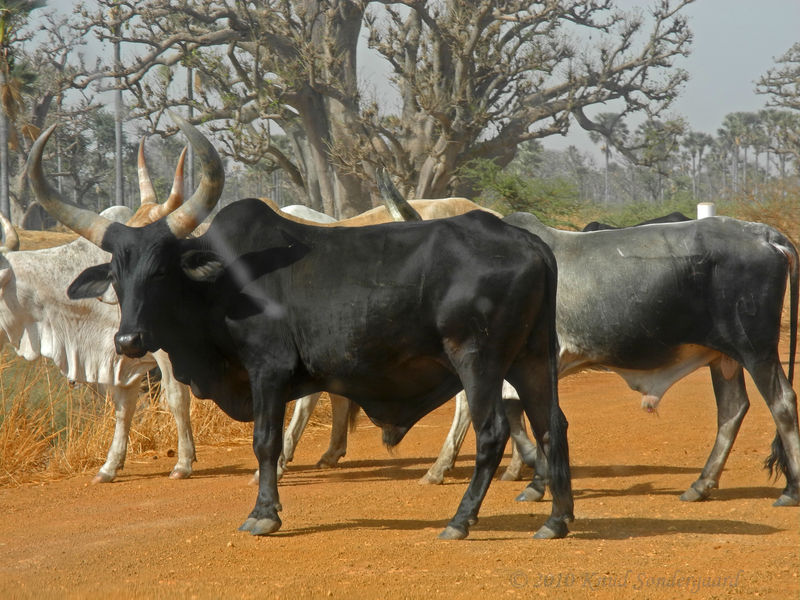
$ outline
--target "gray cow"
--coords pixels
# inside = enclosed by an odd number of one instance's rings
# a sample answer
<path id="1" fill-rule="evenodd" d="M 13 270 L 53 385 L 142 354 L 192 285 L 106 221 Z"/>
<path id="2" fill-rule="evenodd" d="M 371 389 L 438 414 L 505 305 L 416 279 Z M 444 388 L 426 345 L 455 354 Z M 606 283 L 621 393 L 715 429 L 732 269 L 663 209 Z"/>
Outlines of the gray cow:
<path id="1" fill-rule="evenodd" d="M 790 241 L 778 231 L 766 225 L 721 217 L 679 223 L 646 225 L 642 227 L 586 233 L 569 232 L 546 227 L 534 215 L 519 213 L 507 217 L 505 221 L 536 234 L 552 248 L 558 262 L 557 324 L 560 346 L 559 369 L 560 377 L 591 367 L 601 367 L 619 374 L 631 388 L 642 393 L 642 408 L 655 412 L 665 392 L 679 380 L 700 367 L 709 366 L 718 408 L 718 429 L 715 444 L 700 476 L 680 498 L 686 501 L 704 500 L 716 486 L 749 405 L 742 369 L 748 370 L 772 414 L 778 429 L 766 467 L 783 472 L 788 482 L 775 506 L 799 505 L 800 445 L 796 396 L 792 386 L 797 333 L 798 253 Z M 452 464 L 470 419 L 458 402 L 454 423 L 439 459 L 427 476 L 435 483 Z M 786 280 L 790 280 L 790 350 L 789 379 L 785 375 L 777 352 Z M 541 498 L 543 481 L 536 479 L 520 497 L 521 501 Z M 504 398 L 513 397 L 513 388 L 504 387 Z M 530 444 L 522 447 L 524 457 L 533 450 Z"/>

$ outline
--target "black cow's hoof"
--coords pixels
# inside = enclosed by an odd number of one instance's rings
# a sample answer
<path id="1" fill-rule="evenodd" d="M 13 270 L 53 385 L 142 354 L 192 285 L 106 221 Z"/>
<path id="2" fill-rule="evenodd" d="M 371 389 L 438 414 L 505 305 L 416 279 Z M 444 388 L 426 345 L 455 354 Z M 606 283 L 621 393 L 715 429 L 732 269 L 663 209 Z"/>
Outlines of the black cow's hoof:
<path id="1" fill-rule="evenodd" d="M 267 535 L 273 533 L 279 529 L 282 524 L 280 520 L 275 520 L 267 518 L 257 519 L 250 517 L 239 527 L 239 531 L 247 531 L 254 535 Z"/>
<path id="2" fill-rule="evenodd" d="M 253 527 L 257 521 L 257 519 L 250 517 L 239 527 L 239 531 L 244 531 L 248 532 L 252 530 Z"/>
<path id="3" fill-rule="evenodd" d="M 252 535 L 268 535 L 280 529 L 282 524 L 280 520 L 275 520 L 264 518 L 266 519 L 259 519 L 250 531 Z"/>
<path id="4" fill-rule="evenodd" d="M 539 529 L 534 535 L 534 539 L 558 539 L 566 537 L 568 530 L 566 524 L 562 521 L 553 522 L 549 521 Z"/>
<path id="5" fill-rule="evenodd" d="M 773 504 L 774 507 L 797 506 L 800 505 L 800 501 L 787 494 L 782 494 Z"/>
<path id="6" fill-rule="evenodd" d="M 518 502 L 534 502 L 538 501 L 542 499 L 544 495 L 544 491 L 528 486 L 514 499 Z"/>
<path id="7" fill-rule="evenodd" d="M 468 535 L 468 531 L 448 525 L 438 536 L 438 539 L 445 540 L 456 540 L 465 539 Z"/>

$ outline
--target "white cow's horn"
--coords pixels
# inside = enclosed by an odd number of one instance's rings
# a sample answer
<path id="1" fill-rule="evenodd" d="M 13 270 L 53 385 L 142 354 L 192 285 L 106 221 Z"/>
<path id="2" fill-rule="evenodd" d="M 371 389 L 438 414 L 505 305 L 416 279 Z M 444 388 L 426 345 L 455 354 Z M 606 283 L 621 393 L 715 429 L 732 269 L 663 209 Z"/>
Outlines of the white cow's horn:
<path id="1" fill-rule="evenodd" d="M 202 176 L 199 184 L 193 195 L 180 207 L 166 217 L 166 221 L 169 228 L 176 237 L 184 237 L 193 231 L 208 215 L 215 206 L 221 195 L 224 183 L 224 170 L 218 154 L 210 142 L 193 126 L 178 115 L 170 112 L 171 117 L 186 136 L 200 159 L 202 166 Z"/>
<path id="2" fill-rule="evenodd" d="M 138 164 L 137 166 L 140 192 L 140 204 L 143 205 L 150 203 L 157 203 L 157 198 L 155 190 L 150 177 L 145 158 L 144 151 L 144 146 L 145 138 L 143 137 L 140 142 L 138 153 Z"/>

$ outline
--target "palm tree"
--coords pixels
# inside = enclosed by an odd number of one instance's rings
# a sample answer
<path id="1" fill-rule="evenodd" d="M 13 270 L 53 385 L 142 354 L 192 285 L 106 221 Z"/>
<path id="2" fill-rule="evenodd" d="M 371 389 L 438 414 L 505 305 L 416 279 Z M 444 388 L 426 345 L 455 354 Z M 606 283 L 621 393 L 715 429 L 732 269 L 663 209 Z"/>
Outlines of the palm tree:
<path id="1" fill-rule="evenodd" d="M 723 143 L 730 151 L 732 159 L 731 187 L 734 194 L 740 192 L 740 179 L 739 175 L 740 157 L 740 149 L 745 142 L 746 130 L 743 113 L 739 112 L 726 114 L 723 120 L 722 126 L 718 131 L 718 136 Z"/>
<path id="2" fill-rule="evenodd" d="M 694 199 L 698 199 L 698 188 L 697 181 L 702 168 L 703 154 L 713 145 L 714 141 L 712 136 L 704 133 L 691 131 L 684 135 L 681 141 L 682 145 L 689 155 L 691 165 L 692 191 Z"/>
<path id="3" fill-rule="evenodd" d="M 21 91 L 25 80 L 15 76 L 14 46 L 20 41 L 19 31 L 26 22 L 31 12 L 45 5 L 45 0 L 0 0 L 0 212 L 10 218 L 9 175 L 9 121 L 14 122 L 21 106 Z"/>

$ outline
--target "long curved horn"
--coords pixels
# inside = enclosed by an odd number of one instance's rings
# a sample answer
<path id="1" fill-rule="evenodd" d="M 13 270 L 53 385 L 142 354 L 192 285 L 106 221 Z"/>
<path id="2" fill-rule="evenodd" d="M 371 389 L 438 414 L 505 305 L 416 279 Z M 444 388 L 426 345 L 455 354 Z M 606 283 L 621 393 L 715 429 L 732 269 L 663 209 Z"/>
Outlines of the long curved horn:
<path id="1" fill-rule="evenodd" d="M 170 112 L 170 116 L 180 128 L 189 141 L 201 162 L 202 168 L 202 176 L 199 184 L 193 195 L 179 208 L 166 217 L 166 222 L 171 232 L 177 237 L 184 237 L 196 228 L 208 215 L 215 206 L 221 195 L 224 183 L 224 170 L 218 154 L 210 142 L 193 126 L 177 114 Z"/>
<path id="2" fill-rule="evenodd" d="M 394 221 L 421 221 L 423 220 L 419 213 L 406 201 L 394 185 L 385 169 L 379 168 L 376 173 L 376 177 L 379 189 L 385 205 Z"/>
<path id="3" fill-rule="evenodd" d="M 146 163 L 144 152 L 144 146 L 145 138 L 143 137 L 140 142 L 138 153 L 138 163 L 137 167 L 140 193 L 140 204 L 143 205 L 149 203 L 157 203 L 157 198 L 155 190 L 150 177 Z"/>
<path id="4" fill-rule="evenodd" d="M 162 215 L 168 214 L 174 211 L 183 203 L 184 197 L 184 165 L 188 150 L 188 146 L 185 146 L 180 155 L 178 163 L 175 172 L 173 183 L 169 197 L 162 206 Z"/>
<path id="5" fill-rule="evenodd" d="M 41 134 L 32 147 L 27 161 L 26 170 L 35 195 L 44 208 L 56 219 L 74 231 L 100 247 L 106 230 L 112 222 L 90 210 L 84 209 L 67 202 L 49 185 L 44 176 L 41 161 L 44 146 L 55 128 L 54 124 Z"/>
<path id="6" fill-rule="evenodd" d="M 2 226 L 3 236 L 3 244 L 0 248 L 0 252 L 4 252 L 15 251 L 19 249 L 20 241 L 17 232 L 8 218 L 0 211 L 0 225 Z"/>

